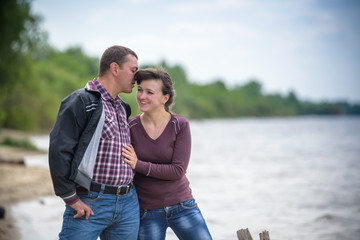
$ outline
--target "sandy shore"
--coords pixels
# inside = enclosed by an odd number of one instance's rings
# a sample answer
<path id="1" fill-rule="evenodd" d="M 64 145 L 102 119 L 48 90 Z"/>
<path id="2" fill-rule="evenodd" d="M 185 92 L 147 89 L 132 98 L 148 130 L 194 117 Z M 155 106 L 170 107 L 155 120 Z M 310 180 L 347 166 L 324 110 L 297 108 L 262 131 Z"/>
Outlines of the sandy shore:
<path id="1" fill-rule="evenodd" d="M 0 239 L 5 240 L 14 240 L 19 239 L 19 232 L 14 223 L 15 219 L 11 214 L 10 208 L 13 204 L 38 198 L 42 196 L 54 195 L 52 184 L 50 176 L 49 170 L 41 168 L 27 167 L 24 164 L 24 157 L 27 156 L 45 154 L 41 151 L 34 151 L 4 146 L 0 146 L 0 207 L 5 207 L 5 218 L 0 220 Z M 4 136 L 11 136 L 15 138 L 20 137 L 26 137 L 30 134 L 9 130 L 1 130 L 0 139 Z"/>

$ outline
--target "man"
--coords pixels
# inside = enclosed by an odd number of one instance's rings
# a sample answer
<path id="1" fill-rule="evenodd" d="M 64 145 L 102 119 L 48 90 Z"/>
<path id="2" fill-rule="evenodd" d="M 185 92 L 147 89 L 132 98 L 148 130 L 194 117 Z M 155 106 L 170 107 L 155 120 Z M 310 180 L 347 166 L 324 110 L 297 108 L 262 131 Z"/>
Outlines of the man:
<path id="1" fill-rule="evenodd" d="M 135 52 L 128 48 L 120 46 L 112 46 L 103 53 L 100 62 L 99 76 L 92 81 L 88 82 L 85 88 L 73 92 L 62 101 L 55 124 L 50 134 L 49 163 L 51 175 L 56 195 L 61 197 L 66 202 L 66 209 L 64 213 L 63 226 L 59 235 L 59 239 L 96 240 L 99 235 L 101 239 L 137 239 L 139 220 L 139 208 L 137 195 L 132 182 L 134 174 L 132 169 L 123 159 L 121 152 L 122 147 L 130 144 L 130 137 L 127 119 L 131 113 L 130 106 L 119 97 L 119 93 L 131 93 L 134 86 L 134 75 L 138 69 L 138 58 Z"/>

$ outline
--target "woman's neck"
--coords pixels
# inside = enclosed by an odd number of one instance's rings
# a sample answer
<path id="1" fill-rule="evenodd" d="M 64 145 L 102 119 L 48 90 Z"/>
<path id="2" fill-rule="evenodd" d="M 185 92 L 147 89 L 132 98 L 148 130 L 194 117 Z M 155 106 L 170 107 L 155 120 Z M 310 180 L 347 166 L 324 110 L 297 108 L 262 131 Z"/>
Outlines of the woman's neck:
<path id="1" fill-rule="evenodd" d="M 168 112 L 164 110 L 160 110 L 162 111 L 152 112 L 145 112 L 140 115 L 142 122 L 156 126 L 159 125 L 164 124 L 162 123 L 167 122 L 170 120 L 171 116 L 172 115 Z"/>

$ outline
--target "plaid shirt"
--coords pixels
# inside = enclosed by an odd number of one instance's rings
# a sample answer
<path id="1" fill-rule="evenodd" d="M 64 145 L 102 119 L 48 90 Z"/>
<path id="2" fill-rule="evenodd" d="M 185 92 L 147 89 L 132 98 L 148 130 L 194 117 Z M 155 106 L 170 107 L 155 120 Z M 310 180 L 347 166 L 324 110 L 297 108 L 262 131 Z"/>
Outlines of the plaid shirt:
<path id="1" fill-rule="evenodd" d="M 93 181 L 105 184 L 118 186 L 132 182 L 134 176 L 134 172 L 128 164 L 124 162 L 121 152 L 122 147 L 126 145 L 130 145 L 130 132 L 126 117 L 126 113 L 121 104 L 121 100 L 118 95 L 115 100 L 99 82 L 95 77 L 93 82 L 98 90 L 101 94 L 105 116 L 105 120 L 99 145 L 94 171 Z"/>

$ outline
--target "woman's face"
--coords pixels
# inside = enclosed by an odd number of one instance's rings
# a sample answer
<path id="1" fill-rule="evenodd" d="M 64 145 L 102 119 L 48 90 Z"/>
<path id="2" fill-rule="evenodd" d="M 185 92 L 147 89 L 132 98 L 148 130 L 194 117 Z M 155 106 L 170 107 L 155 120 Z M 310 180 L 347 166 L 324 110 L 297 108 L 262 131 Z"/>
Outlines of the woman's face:
<path id="1" fill-rule="evenodd" d="M 169 99 L 169 95 L 163 95 L 162 90 L 162 81 L 160 80 L 154 79 L 150 79 L 148 80 L 143 80 L 138 86 L 137 97 L 137 101 L 139 108 L 142 112 L 146 112 L 160 110 L 164 109 L 164 105 L 167 101 Z"/>

